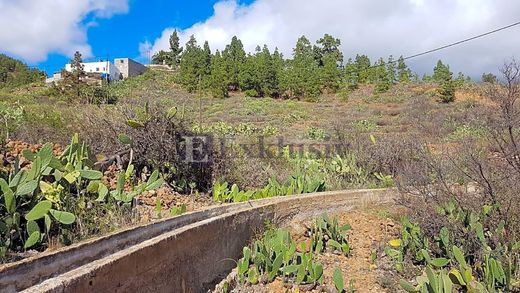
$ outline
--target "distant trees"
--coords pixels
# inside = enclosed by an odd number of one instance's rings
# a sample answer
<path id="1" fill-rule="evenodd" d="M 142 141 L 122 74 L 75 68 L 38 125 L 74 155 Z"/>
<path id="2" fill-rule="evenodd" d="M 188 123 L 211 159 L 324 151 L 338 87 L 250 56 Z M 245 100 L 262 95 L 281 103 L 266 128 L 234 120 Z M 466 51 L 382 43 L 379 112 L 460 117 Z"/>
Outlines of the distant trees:
<path id="1" fill-rule="evenodd" d="M 29 84 L 35 82 L 42 81 L 45 75 L 42 71 L 35 69 L 31 69 L 25 64 L 20 61 L 7 56 L 8 55 L 0 54 L 0 88 L 11 87 L 15 87 Z"/>
<path id="2" fill-rule="evenodd" d="M 341 41 L 327 33 L 313 45 L 304 35 L 297 40 L 291 59 L 287 59 L 276 49 L 272 53 L 266 45 L 256 47 L 253 53 L 246 53 L 243 43 L 238 37 L 234 36 L 224 50 L 212 53 L 206 41 L 201 49 L 193 35 L 183 48 L 179 48 L 177 33 L 173 33 L 170 39 L 170 51 L 156 54 L 158 59 L 161 53 L 171 57 L 182 51 L 178 59 L 180 81 L 189 92 L 202 91 L 211 93 L 215 97 L 228 97 L 230 91 L 241 91 L 252 97 L 282 97 L 315 101 L 321 93 L 347 93 L 364 84 L 373 84 L 375 93 L 385 93 L 396 83 L 407 83 L 413 80 L 418 81 L 418 76 L 409 69 L 405 62 L 405 58 L 401 56 L 396 60 L 392 55 L 388 59 L 380 58 L 373 64 L 367 55 L 359 54 L 344 63 L 344 56 L 340 49 Z M 439 60 L 436 65 L 432 76 L 425 75 L 423 80 L 427 82 L 433 81 L 441 85 L 439 92 L 445 102 L 453 101 L 455 88 L 465 82 L 466 78 L 461 72 L 454 81 L 448 65 Z"/>
<path id="3" fill-rule="evenodd" d="M 491 73 L 484 73 L 481 78 L 482 82 L 486 83 L 490 83 L 493 84 L 497 83 L 497 79 L 496 75 L 495 75 Z"/>

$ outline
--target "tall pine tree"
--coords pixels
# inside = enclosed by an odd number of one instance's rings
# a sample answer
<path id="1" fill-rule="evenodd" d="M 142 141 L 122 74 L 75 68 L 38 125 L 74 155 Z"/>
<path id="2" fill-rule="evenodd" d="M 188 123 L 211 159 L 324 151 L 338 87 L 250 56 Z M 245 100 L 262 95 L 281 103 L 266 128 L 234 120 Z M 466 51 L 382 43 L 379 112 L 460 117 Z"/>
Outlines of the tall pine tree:
<path id="1" fill-rule="evenodd" d="M 289 61 L 289 64 L 284 81 L 285 88 L 289 97 L 300 98 L 307 100 L 316 100 L 320 93 L 320 85 L 318 64 L 315 59 L 313 48 L 308 39 L 304 35 L 298 39 L 296 46 L 293 50 L 293 59 Z"/>
<path id="2" fill-rule="evenodd" d="M 217 50 L 215 54 L 211 57 L 211 71 L 209 80 L 211 80 L 209 84 L 211 93 L 213 97 L 224 98 L 228 96 L 228 90 L 229 78 L 226 65 L 226 62 L 219 51 Z"/>
<path id="3" fill-rule="evenodd" d="M 240 72 L 246 60 L 246 54 L 242 43 L 235 35 L 232 39 L 230 44 L 226 46 L 226 47 L 222 54 L 226 62 L 227 69 L 229 73 L 229 85 L 232 90 L 236 90 L 240 89 L 240 83 L 239 78 Z"/>
<path id="4" fill-rule="evenodd" d="M 207 71 L 207 67 L 204 52 L 198 45 L 196 40 L 194 36 L 192 35 L 189 40 L 186 44 L 184 52 L 182 55 L 180 66 L 180 78 L 181 82 L 189 92 L 194 92 L 199 89 L 201 89 L 203 85 L 203 81 L 206 75 Z"/>
<path id="5" fill-rule="evenodd" d="M 403 57 L 404 56 L 400 56 L 398 60 L 397 71 L 398 79 L 399 83 L 407 83 L 411 81 L 412 73 L 408 67 L 407 66 Z"/>
<path id="6" fill-rule="evenodd" d="M 343 62 L 343 55 L 340 49 L 341 41 L 327 34 L 316 42 L 318 46 L 314 46 L 314 55 L 320 68 L 320 77 L 322 86 L 331 92 L 335 92 L 339 89 L 341 80 L 341 73 L 340 68 Z"/>

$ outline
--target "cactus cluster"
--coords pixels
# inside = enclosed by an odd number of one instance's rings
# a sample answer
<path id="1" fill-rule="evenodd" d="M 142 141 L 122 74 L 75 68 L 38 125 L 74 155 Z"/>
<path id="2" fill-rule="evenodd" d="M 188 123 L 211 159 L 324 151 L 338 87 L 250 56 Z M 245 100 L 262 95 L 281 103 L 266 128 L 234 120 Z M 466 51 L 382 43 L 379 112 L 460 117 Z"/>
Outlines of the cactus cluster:
<path id="1" fill-rule="evenodd" d="M 315 221 L 310 230 L 310 234 L 312 237 L 313 249 L 316 253 L 320 253 L 328 248 L 332 250 L 346 255 L 350 255 L 350 245 L 348 239 L 348 231 L 351 230 L 351 226 L 347 224 L 340 226 L 336 218 L 331 219 L 325 214 Z"/>
<path id="2" fill-rule="evenodd" d="M 45 144 L 36 152 L 26 149 L 22 151 L 23 157 L 31 163 L 25 168 L 20 167 L 20 157 L 17 157 L 12 169 L 5 178 L 0 177 L 0 258 L 5 256 L 8 251 L 21 251 L 31 248 L 44 247 L 50 237 L 59 235 L 77 221 L 75 211 L 85 209 L 84 203 L 77 207 L 74 203 L 80 198 L 93 198 L 97 202 L 106 202 L 108 194 L 117 202 L 128 203 L 137 195 L 145 191 L 159 188 L 164 182 L 157 171 L 153 172 L 147 181 L 133 188 L 128 192 L 124 190 L 125 182 L 132 173 L 134 167 L 130 164 L 126 171 L 119 174 L 117 188 L 111 191 L 103 182 L 103 172 L 94 169 L 95 160 L 92 156 L 87 145 L 79 141 L 78 135 L 74 135 L 70 143 L 59 156 L 53 153 L 53 144 Z"/>
<path id="3" fill-rule="evenodd" d="M 391 240 L 385 250 L 386 254 L 395 260 L 397 270 L 402 272 L 404 268 L 405 258 L 410 257 L 416 265 L 424 266 L 423 274 L 417 277 L 413 285 L 404 279 L 400 281 L 402 288 L 409 292 L 432 292 L 437 293 L 458 291 L 469 292 L 514 292 L 519 289 L 518 284 L 520 253 L 520 242 L 504 238 L 507 234 L 504 223 L 500 223 L 496 229 L 484 228 L 484 221 L 491 217 L 496 208 L 492 206 L 483 206 L 480 212 L 465 210 L 458 206 L 455 200 L 451 200 L 437 208 L 438 212 L 447 218 L 449 223 L 457 223 L 464 233 L 473 233 L 480 242 L 479 258 L 474 255 L 466 255 L 461 247 L 453 244 L 448 228 L 444 227 L 440 229 L 438 236 L 434 236 L 432 244 L 421 232 L 419 225 L 412 223 L 407 219 L 402 220 L 401 238 Z M 464 239 L 456 239 L 460 243 L 464 243 Z M 429 255 L 434 252 L 435 258 Z"/>
<path id="4" fill-rule="evenodd" d="M 271 282 L 277 277 L 281 278 L 284 282 L 302 285 L 315 286 L 319 284 L 323 284 L 324 279 L 323 272 L 323 266 L 315 260 L 317 255 L 323 251 L 324 245 L 330 245 L 335 249 L 344 253 L 350 250 L 350 246 L 348 245 L 346 232 L 350 229 L 349 225 L 340 227 L 336 219 L 331 220 L 325 215 L 317 219 L 310 232 L 309 238 L 310 243 L 304 242 L 296 243 L 291 237 L 288 231 L 281 229 L 271 229 L 267 231 L 262 239 L 255 241 L 251 247 L 244 247 L 243 252 L 243 256 L 237 263 L 238 279 L 241 284 L 248 283 L 248 284 L 267 283 Z M 343 277 L 341 274 L 341 282 L 343 282 Z M 338 246 L 331 243 L 336 242 Z"/>
<path id="5" fill-rule="evenodd" d="M 216 182 L 213 187 L 212 191 L 213 199 L 218 202 L 241 202 L 251 200 L 267 198 L 278 196 L 285 196 L 324 191 L 325 191 L 325 183 L 323 180 L 311 178 L 304 175 L 294 175 L 285 183 L 281 184 L 276 179 L 271 178 L 265 187 L 257 190 L 247 191 L 239 190 L 238 186 L 234 183 L 230 188 L 228 182 Z"/>

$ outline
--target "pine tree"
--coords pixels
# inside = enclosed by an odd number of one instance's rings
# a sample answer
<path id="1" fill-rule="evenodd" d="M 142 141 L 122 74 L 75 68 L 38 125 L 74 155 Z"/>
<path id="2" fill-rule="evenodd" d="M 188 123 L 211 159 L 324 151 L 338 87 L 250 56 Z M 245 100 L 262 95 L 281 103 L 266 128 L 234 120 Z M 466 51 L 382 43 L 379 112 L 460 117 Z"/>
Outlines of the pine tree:
<path id="1" fill-rule="evenodd" d="M 192 35 L 187 43 L 183 54 L 181 59 L 180 68 L 180 79 L 182 84 L 184 85 L 188 92 L 194 92 L 199 89 L 203 86 L 203 81 L 206 75 L 207 68 L 205 59 L 204 52 L 197 44 L 196 38 Z"/>
<path id="2" fill-rule="evenodd" d="M 153 55 L 151 60 L 152 64 L 162 64 L 167 65 L 171 63 L 170 61 L 171 53 L 163 50 L 160 50 L 160 51 Z"/>
<path id="3" fill-rule="evenodd" d="M 467 79 L 465 75 L 461 72 L 459 72 L 457 76 L 457 77 L 454 82 L 455 82 L 455 86 L 458 88 L 463 86 Z"/>
<path id="4" fill-rule="evenodd" d="M 411 81 L 412 73 L 405 63 L 403 56 L 400 56 L 398 60 L 397 70 L 398 78 L 399 83 L 407 83 Z"/>
<path id="5" fill-rule="evenodd" d="M 228 96 L 228 89 L 229 79 L 225 61 L 220 52 L 217 50 L 211 59 L 211 63 L 210 86 L 210 90 L 213 97 L 224 98 Z"/>
<path id="6" fill-rule="evenodd" d="M 229 81 L 231 90 L 236 90 L 240 89 L 240 84 L 239 79 L 240 71 L 244 64 L 246 60 L 246 54 L 242 43 L 235 35 L 232 39 L 230 44 L 226 46 L 226 47 L 222 54 L 226 62 L 227 69 L 230 75 Z"/>
<path id="7" fill-rule="evenodd" d="M 455 95 L 456 85 L 455 81 L 451 79 L 451 76 L 450 79 L 445 80 L 441 83 L 441 87 L 439 91 L 440 97 L 442 102 L 445 103 L 449 103 L 454 101 L 455 99 Z"/>
<path id="8" fill-rule="evenodd" d="M 383 58 L 380 58 L 374 65 L 372 69 L 373 75 L 373 80 L 376 85 L 375 88 L 375 92 L 378 93 L 383 93 L 389 90 L 391 85 L 386 68 L 386 64 Z"/>
<path id="9" fill-rule="evenodd" d="M 179 39 L 178 34 L 176 29 L 170 36 L 169 41 L 169 51 L 161 50 L 152 56 L 152 64 L 164 64 L 176 68 L 179 66 L 181 56 L 183 49 L 179 44 Z"/>
<path id="10" fill-rule="evenodd" d="M 434 69 L 434 72 L 432 77 L 434 82 L 438 82 L 440 83 L 444 81 L 449 80 L 452 78 L 452 72 L 450 72 L 449 67 L 449 66 L 444 64 L 440 59 Z"/>
<path id="11" fill-rule="evenodd" d="M 83 77 L 85 77 L 86 74 L 84 70 L 84 67 L 81 53 L 78 51 L 76 51 L 72 60 L 71 61 L 71 69 L 72 77 L 75 83 L 79 83 Z"/>
<path id="12" fill-rule="evenodd" d="M 271 56 L 272 66 L 272 72 L 273 76 L 272 81 L 269 85 L 269 92 L 268 94 L 272 97 L 281 97 L 283 89 L 282 87 L 283 81 L 285 77 L 286 71 L 286 62 L 283 56 L 276 47 L 275 50 Z"/>
<path id="13" fill-rule="evenodd" d="M 394 83 L 398 82 L 397 73 L 396 62 L 393 57 L 394 56 L 390 55 L 387 63 L 386 70 L 388 75 L 388 79 L 391 84 L 396 84 Z"/>
<path id="14" fill-rule="evenodd" d="M 493 84 L 497 82 L 497 78 L 494 74 L 490 73 L 483 73 L 481 78 L 482 82 L 487 83 L 489 83 Z"/>
<path id="15" fill-rule="evenodd" d="M 180 63 L 180 59 L 183 49 L 184 48 L 180 47 L 178 33 L 176 29 L 172 34 L 169 39 L 170 49 L 170 57 L 168 65 L 175 67 L 178 67 Z"/>
<path id="16" fill-rule="evenodd" d="M 369 57 L 365 55 L 356 55 L 354 65 L 355 63 L 355 67 L 358 77 L 358 83 L 363 84 L 369 82 L 371 78 L 371 69 L 370 71 L 371 63 Z"/>
<path id="17" fill-rule="evenodd" d="M 344 79 L 347 85 L 347 90 L 350 91 L 354 90 L 358 88 L 358 80 L 359 78 L 356 64 L 353 62 L 351 58 L 350 57 L 344 67 Z"/>
<path id="18" fill-rule="evenodd" d="M 314 55 L 317 60 L 320 71 L 321 85 L 325 88 L 332 92 L 337 92 L 340 86 L 341 78 L 341 73 L 340 68 L 343 62 L 343 55 L 340 49 L 341 41 L 327 34 L 316 42 L 318 46 L 314 46 Z"/>
<path id="19" fill-rule="evenodd" d="M 320 95 L 320 85 L 318 65 L 314 57 L 313 47 L 305 36 L 303 36 L 298 39 L 296 46 L 293 50 L 293 60 L 290 60 L 288 69 L 284 81 L 285 88 L 287 89 L 289 97 L 302 98 L 306 100 L 314 100 Z"/>
<path id="20" fill-rule="evenodd" d="M 246 96 L 257 97 L 262 95 L 261 90 L 261 83 L 259 74 L 258 53 L 260 51 L 260 47 L 257 47 L 255 55 L 248 54 L 244 63 L 243 63 L 239 73 L 239 82 L 241 89 L 245 92 Z"/>
<path id="21" fill-rule="evenodd" d="M 83 86 L 83 79 L 86 75 L 84 68 L 81 52 L 76 51 L 73 58 L 70 62 L 71 68 L 71 72 L 62 71 L 63 78 L 63 82 L 66 90 L 70 90 L 77 98 L 80 98 L 82 92 Z"/>
<path id="22" fill-rule="evenodd" d="M 210 47 L 208 41 L 205 41 L 202 52 L 203 70 L 203 82 L 202 87 L 207 90 L 210 86 L 210 82 L 211 68 L 212 62 L 211 64 L 212 55 Z"/>

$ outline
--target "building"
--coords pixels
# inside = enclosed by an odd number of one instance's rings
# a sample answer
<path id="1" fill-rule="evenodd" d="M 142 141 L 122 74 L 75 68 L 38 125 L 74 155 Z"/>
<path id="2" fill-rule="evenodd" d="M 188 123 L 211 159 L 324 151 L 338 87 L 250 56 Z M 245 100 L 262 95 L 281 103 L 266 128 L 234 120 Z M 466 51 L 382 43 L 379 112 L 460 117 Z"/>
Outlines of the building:
<path id="1" fill-rule="evenodd" d="M 121 74 L 121 78 L 124 79 L 131 77 L 136 76 L 143 74 L 146 70 L 147 68 L 142 64 L 131 59 L 127 58 L 118 58 L 114 60 L 115 66 Z"/>
<path id="2" fill-rule="evenodd" d="M 142 74 L 147 69 L 144 65 L 129 58 L 118 58 L 114 60 L 114 64 L 109 61 L 87 62 L 82 63 L 84 71 L 86 74 L 88 80 L 98 80 L 96 81 L 104 80 L 115 81 L 124 79 Z M 55 73 L 53 76 L 46 79 L 46 84 L 51 84 L 59 81 L 63 78 L 61 73 Z M 71 72 L 72 70 L 71 64 L 65 64 L 65 71 Z"/>
<path id="3" fill-rule="evenodd" d="M 116 80 L 120 80 L 121 75 L 117 67 L 113 65 L 110 61 L 101 61 L 97 62 L 88 62 L 82 63 L 84 72 L 90 77 L 95 77 L 99 76 L 103 79 L 106 79 L 112 81 Z M 72 70 L 71 64 L 66 64 L 65 69 L 66 71 L 71 72 Z"/>

